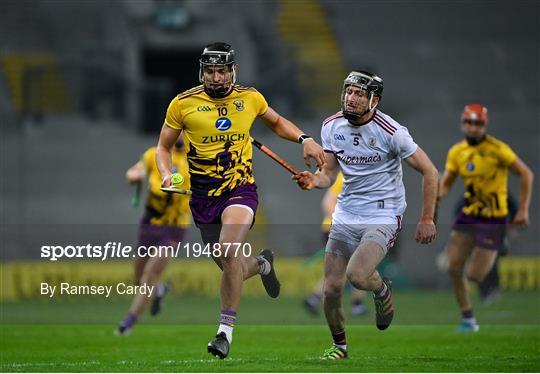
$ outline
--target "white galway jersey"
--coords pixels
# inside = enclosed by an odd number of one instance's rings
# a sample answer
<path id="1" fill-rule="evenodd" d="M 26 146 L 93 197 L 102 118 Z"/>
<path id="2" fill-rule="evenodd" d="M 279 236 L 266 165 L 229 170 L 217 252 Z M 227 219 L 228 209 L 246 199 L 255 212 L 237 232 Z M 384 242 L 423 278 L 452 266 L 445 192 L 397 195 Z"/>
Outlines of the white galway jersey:
<path id="1" fill-rule="evenodd" d="M 406 209 L 405 190 L 403 183 L 401 160 L 410 156 L 415 152 L 418 146 L 413 140 L 406 127 L 402 126 L 386 114 L 376 110 L 371 120 L 360 126 L 353 126 L 343 116 L 342 111 L 324 120 L 321 132 L 322 144 L 325 151 L 333 153 L 337 159 L 344 176 L 344 184 L 342 192 L 339 196 L 336 211 L 340 210 L 364 216 L 377 215 L 402 215 Z"/>

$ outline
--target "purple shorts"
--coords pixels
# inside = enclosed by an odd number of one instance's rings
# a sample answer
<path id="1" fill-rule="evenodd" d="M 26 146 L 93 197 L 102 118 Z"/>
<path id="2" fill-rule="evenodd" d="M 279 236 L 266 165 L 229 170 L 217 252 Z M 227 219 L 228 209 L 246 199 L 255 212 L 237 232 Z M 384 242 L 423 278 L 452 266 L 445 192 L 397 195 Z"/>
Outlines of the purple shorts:
<path id="1" fill-rule="evenodd" d="M 457 231 L 464 232 L 470 234 L 474 239 L 475 246 L 488 249 L 496 250 L 500 249 L 503 244 L 506 233 L 506 227 L 507 217 L 493 218 L 486 218 L 468 215 L 462 212 L 457 217 L 454 224 L 453 229 Z"/>
<path id="2" fill-rule="evenodd" d="M 221 218 L 222 214 L 227 207 L 234 205 L 243 205 L 250 208 L 255 216 L 257 210 L 258 202 L 257 186 L 254 184 L 246 184 L 221 195 L 216 197 L 193 194 L 190 200 L 190 206 L 193 219 L 196 225 L 201 231 L 204 243 L 216 243 L 219 239 L 219 233 L 221 230 Z"/>
<path id="3" fill-rule="evenodd" d="M 138 235 L 139 246 L 143 246 L 148 247 L 148 246 L 171 245 L 176 246 L 178 242 L 183 241 L 186 231 L 187 230 L 176 226 L 155 225 L 150 223 L 150 217 L 146 216 L 141 221 L 139 228 L 139 237 Z"/>

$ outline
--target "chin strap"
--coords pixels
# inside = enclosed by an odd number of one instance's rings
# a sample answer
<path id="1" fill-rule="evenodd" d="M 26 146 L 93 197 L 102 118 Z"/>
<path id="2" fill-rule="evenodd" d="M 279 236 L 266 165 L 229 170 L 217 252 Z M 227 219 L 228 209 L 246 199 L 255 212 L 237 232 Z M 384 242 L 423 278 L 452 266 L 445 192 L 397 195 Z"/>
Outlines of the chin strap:
<path id="1" fill-rule="evenodd" d="M 378 104 L 377 104 L 374 106 L 372 106 L 372 104 L 374 96 L 373 92 L 371 92 L 370 97 L 369 103 L 368 105 L 368 109 L 360 116 L 362 116 L 375 109 Z"/>

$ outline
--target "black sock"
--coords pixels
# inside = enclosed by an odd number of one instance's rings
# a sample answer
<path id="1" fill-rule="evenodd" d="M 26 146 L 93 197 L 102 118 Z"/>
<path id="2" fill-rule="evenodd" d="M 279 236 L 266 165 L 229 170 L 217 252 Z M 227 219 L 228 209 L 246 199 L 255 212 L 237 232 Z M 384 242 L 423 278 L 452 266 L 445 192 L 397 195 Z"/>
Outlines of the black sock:
<path id="1" fill-rule="evenodd" d="M 347 346 L 346 339 L 345 330 L 342 330 L 335 333 L 332 333 L 333 340 L 335 345 L 341 348 L 346 349 L 346 344 Z"/>

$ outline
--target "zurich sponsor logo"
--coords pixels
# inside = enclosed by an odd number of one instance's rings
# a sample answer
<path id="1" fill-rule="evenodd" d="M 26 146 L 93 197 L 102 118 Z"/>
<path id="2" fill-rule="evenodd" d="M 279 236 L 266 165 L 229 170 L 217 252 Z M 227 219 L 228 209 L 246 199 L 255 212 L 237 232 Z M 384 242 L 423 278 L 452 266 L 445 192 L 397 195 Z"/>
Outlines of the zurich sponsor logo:
<path id="1" fill-rule="evenodd" d="M 334 134 L 334 139 L 340 141 L 345 141 L 346 139 L 344 135 L 340 134 Z"/>
<path id="2" fill-rule="evenodd" d="M 472 162 L 468 162 L 470 163 L 467 163 L 466 167 L 468 171 L 473 171 L 474 169 L 474 164 Z"/>
<path id="3" fill-rule="evenodd" d="M 216 129 L 218 129 L 220 131 L 225 131 L 231 128 L 232 124 L 232 123 L 229 118 L 225 117 L 220 117 L 222 118 L 218 118 L 215 123 Z"/>

